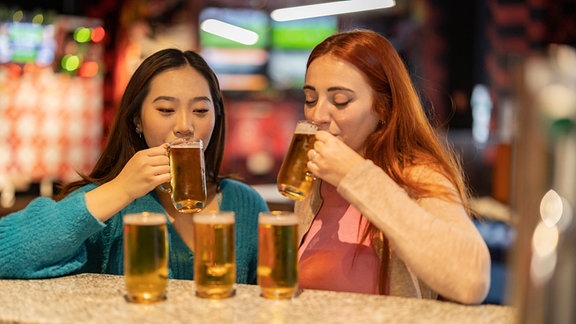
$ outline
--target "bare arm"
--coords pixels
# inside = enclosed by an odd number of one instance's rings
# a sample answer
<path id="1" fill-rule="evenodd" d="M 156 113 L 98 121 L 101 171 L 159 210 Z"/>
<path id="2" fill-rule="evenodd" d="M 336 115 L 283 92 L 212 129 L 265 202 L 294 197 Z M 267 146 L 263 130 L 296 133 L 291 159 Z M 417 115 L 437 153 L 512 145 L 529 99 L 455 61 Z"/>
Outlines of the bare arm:
<path id="1" fill-rule="evenodd" d="M 85 198 L 87 207 L 91 214 L 101 221 L 105 221 L 125 207 L 135 199 L 143 196 L 161 184 L 170 181 L 169 159 L 166 153 L 167 144 L 143 150 L 136 153 L 128 162 L 118 176 L 109 182 L 102 185 L 86 193 Z"/>

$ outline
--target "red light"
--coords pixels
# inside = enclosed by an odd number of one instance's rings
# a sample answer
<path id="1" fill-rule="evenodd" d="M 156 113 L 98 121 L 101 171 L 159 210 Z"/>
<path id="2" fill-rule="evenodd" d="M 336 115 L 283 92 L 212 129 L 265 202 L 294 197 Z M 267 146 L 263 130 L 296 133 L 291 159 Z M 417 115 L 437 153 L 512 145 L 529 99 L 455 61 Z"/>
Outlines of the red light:
<path id="1" fill-rule="evenodd" d="M 92 29 L 91 38 L 92 41 L 96 43 L 100 42 L 104 39 L 105 35 L 105 31 L 103 27 L 96 27 Z"/>
<path id="2" fill-rule="evenodd" d="M 85 77 L 87 78 L 95 76 L 98 72 L 99 68 L 98 63 L 87 61 L 89 62 L 84 62 L 81 66 L 79 70 L 79 74 L 81 77 Z"/>

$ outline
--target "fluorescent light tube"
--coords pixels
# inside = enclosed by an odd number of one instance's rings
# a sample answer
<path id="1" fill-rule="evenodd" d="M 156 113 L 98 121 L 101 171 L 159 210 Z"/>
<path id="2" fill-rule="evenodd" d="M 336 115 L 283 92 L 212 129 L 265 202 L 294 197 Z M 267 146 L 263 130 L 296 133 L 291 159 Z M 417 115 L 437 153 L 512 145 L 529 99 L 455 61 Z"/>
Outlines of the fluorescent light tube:
<path id="1" fill-rule="evenodd" d="M 224 22 L 219 20 L 213 19 L 207 19 L 202 22 L 200 28 L 204 31 L 227 39 L 246 45 L 253 45 L 257 42 L 259 37 L 258 34 L 250 30 Z"/>
<path id="2" fill-rule="evenodd" d="M 387 8 L 395 6 L 395 0 L 349 0 L 345 1 L 337 1 L 310 5 L 306 5 L 279 9 L 272 11 L 270 16 L 274 20 L 279 22 L 326 16 L 327 16 L 364 11 Z"/>

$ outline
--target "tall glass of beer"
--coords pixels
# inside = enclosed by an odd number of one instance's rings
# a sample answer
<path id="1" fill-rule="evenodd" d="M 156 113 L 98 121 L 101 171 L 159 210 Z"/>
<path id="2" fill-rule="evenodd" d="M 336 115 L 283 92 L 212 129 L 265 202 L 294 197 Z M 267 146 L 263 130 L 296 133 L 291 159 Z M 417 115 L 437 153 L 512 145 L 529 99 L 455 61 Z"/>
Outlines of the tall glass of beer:
<path id="1" fill-rule="evenodd" d="M 235 216 L 234 212 L 201 212 L 193 215 L 194 257 L 194 279 L 196 286 L 196 295 L 203 298 L 216 299 L 223 299 L 235 295 L 236 268 L 235 255 Z"/>
<path id="2" fill-rule="evenodd" d="M 307 152 L 313 148 L 315 140 L 315 134 L 317 130 L 317 125 L 305 120 L 298 121 L 298 122 L 287 153 L 280 169 L 277 179 L 277 186 L 280 193 L 289 198 L 295 200 L 303 200 L 310 190 L 316 178 L 308 171 L 306 166 L 308 161 Z"/>
<path id="3" fill-rule="evenodd" d="M 265 298 L 270 299 L 289 299 L 295 296 L 298 286 L 298 270 L 297 266 L 298 244 L 298 222 L 296 214 L 289 212 L 284 212 L 275 211 L 271 212 L 261 212 L 259 216 L 258 239 L 258 255 L 257 278 L 261 291 L 261 295 Z"/>
<path id="4" fill-rule="evenodd" d="M 137 303 L 152 303 L 166 299 L 166 294 L 168 275 L 168 240 L 166 218 L 165 214 L 142 212 L 144 213 L 127 214 L 123 216 L 124 227 L 123 228 L 124 262 L 125 283 L 127 291 L 126 298 L 127 301 Z"/>
<path id="5" fill-rule="evenodd" d="M 201 139 L 190 139 L 180 138 L 170 144 L 169 151 L 171 178 L 170 187 L 168 190 L 171 194 L 171 198 L 174 206 L 179 212 L 188 213 L 194 213 L 200 211 L 205 207 L 207 195 L 203 143 Z M 161 188 L 167 189 L 163 185 Z"/>

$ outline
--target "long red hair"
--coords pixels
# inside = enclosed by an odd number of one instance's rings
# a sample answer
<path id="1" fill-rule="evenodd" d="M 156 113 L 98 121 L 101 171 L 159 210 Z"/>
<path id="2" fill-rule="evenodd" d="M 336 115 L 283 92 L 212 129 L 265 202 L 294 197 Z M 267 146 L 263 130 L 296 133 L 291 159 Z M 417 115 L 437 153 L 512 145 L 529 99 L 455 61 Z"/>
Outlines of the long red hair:
<path id="1" fill-rule="evenodd" d="M 369 30 L 358 29 L 336 34 L 329 37 L 315 47 L 308 58 L 307 67 L 318 57 L 329 55 L 350 63 L 363 73 L 372 90 L 374 97 L 372 108 L 379 117 L 380 125 L 365 141 L 365 158 L 370 159 L 383 170 L 414 199 L 425 197 L 439 197 L 447 200 L 461 202 L 469 212 L 469 193 L 465 184 L 461 164 L 455 153 L 448 147 L 442 143 L 436 131 L 427 117 L 403 60 L 390 42 L 380 34 Z M 443 187 L 436 184 L 416 181 L 409 176 L 409 170 L 416 165 L 425 165 L 444 175 L 456 189 Z M 381 274 L 379 291 L 384 294 L 389 291 L 388 275 L 390 248 L 385 236 L 376 226 L 370 224 L 364 234 L 365 237 L 369 235 L 383 238 Z"/>

